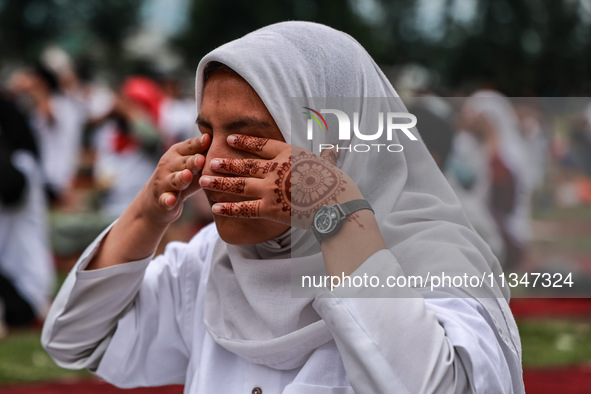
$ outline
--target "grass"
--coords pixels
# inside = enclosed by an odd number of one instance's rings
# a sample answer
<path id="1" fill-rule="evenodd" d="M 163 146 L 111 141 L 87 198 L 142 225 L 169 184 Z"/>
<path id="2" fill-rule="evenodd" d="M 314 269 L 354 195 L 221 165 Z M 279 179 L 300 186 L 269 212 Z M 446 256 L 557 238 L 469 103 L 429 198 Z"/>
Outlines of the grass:
<path id="1" fill-rule="evenodd" d="M 591 321 L 556 319 L 536 319 L 520 322 L 519 327 L 522 343 L 524 367 L 538 367 L 568 365 L 584 363 L 591 363 Z"/>
<path id="2" fill-rule="evenodd" d="M 40 334 L 38 330 L 23 330 L 25 331 L 11 332 L 8 337 L 0 340 L 0 385 L 14 384 L 45 381 L 65 380 L 84 377 L 89 377 L 90 373 L 86 371 L 73 371 L 62 369 L 54 363 L 41 346 L 40 341 Z"/>

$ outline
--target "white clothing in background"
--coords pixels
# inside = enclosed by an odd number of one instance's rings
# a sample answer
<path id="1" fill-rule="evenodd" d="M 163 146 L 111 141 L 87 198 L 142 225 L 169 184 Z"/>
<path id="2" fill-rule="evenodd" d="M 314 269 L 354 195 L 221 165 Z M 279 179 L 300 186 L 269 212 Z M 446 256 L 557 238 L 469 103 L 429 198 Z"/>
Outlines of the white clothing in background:
<path id="1" fill-rule="evenodd" d="M 40 151 L 40 158 L 46 181 L 54 191 L 61 193 L 70 187 L 77 170 L 83 123 L 85 119 L 85 114 L 81 109 L 71 98 L 61 95 L 53 95 L 50 100 L 50 105 L 54 120 L 51 124 L 45 119 L 38 115 L 34 117 L 32 124 Z"/>
<path id="2" fill-rule="evenodd" d="M 197 114 L 195 101 L 191 99 L 176 99 L 168 97 L 163 100 L 160 109 L 160 117 L 159 124 L 162 131 L 168 141 L 169 145 L 195 137 L 198 133 L 196 122 Z"/>
<path id="3" fill-rule="evenodd" d="M 543 186 L 546 176 L 547 170 L 548 146 L 548 140 L 544 134 L 541 122 L 532 116 L 522 120 L 521 125 L 524 142 L 527 167 L 528 177 L 531 181 L 532 190 L 534 191 Z"/>
<path id="4" fill-rule="evenodd" d="M 101 206 L 102 211 L 113 217 L 120 216 L 151 176 L 157 164 L 157 158 L 136 146 L 132 146 L 121 151 L 116 151 L 113 147 L 117 132 L 115 123 L 111 121 L 99 127 L 95 134 L 96 160 L 94 170 L 95 177 L 101 185 L 107 187 L 106 194 Z"/>
<path id="5" fill-rule="evenodd" d="M 503 260 L 505 253 L 504 243 L 488 205 L 488 195 L 490 188 L 490 168 L 489 164 L 490 158 L 487 152 L 470 132 L 459 131 L 454 136 L 446 173 L 446 177 L 461 203 L 471 224 L 489 246 L 494 254 L 499 260 Z"/>
<path id="6" fill-rule="evenodd" d="M 43 180 L 36 160 L 29 152 L 18 151 L 13 154 L 13 162 L 15 167 L 22 172 L 26 179 L 26 183 L 23 201 L 11 207 L 0 206 L 0 272 L 10 281 L 39 317 L 44 317 L 48 310 L 50 299 L 53 293 L 55 282 L 55 273 L 49 245 L 47 215 L 47 206 L 43 184 Z"/>
<path id="7" fill-rule="evenodd" d="M 479 90 L 467 99 L 465 105 L 475 110 L 477 114 L 483 114 L 494 125 L 498 146 L 498 152 L 501 159 L 513 176 L 515 181 L 515 202 L 513 210 L 503 218 L 505 227 L 512 238 L 521 245 L 529 241 L 531 237 L 531 197 L 534 181 L 531 177 L 531 172 L 527 167 L 533 163 L 528 163 L 527 149 L 519 128 L 519 122 L 511 102 L 503 95 L 493 90 Z M 486 180 L 491 181 L 490 177 Z"/>

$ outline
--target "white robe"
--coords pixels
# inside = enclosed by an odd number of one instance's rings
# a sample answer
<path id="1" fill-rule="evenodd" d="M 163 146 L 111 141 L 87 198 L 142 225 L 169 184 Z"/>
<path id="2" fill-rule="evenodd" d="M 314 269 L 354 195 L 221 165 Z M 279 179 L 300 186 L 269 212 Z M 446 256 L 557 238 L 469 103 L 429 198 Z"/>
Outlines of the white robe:
<path id="1" fill-rule="evenodd" d="M 61 193 L 70 187 L 76 173 L 84 119 L 84 114 L 76 104 L 70 98 L 60 95 L 53 95 L 50 102 L 52 112 L 55 119 L 54 123 L 50 124 L 44 119 L 38 115 L 33 118 L 33 126 L 40 149 L 41 161 L 46 181 L 56 191 Z"/>
<path id="2" fill-rule="evenodd" d="M 43 317 L 47 312 L 55 283 L 55 272 L 49 244 L 47 205 L 39 166 L 35 159 L 29 152 L 23 150 L 13 153 L 12 160 L 14 165 L 26 178 L 26 186 L 23 201 L 15 206 L 7 207 L 0 204 L 0 273 L 11 281 L 20 294 L 29 304 L 37 316 Z"/>
<path id="3" fill-rule="evenodd" d="M 219 346 L 208 333 L 203 321 L 204 297 L 213 248 L 219 237 L 215 226 L 209 225 L 187 243 L 171 243 L 161 256 L 92 271 L 84 270 L 108 229 L 86 250 L 68 277 L 53 305 L 43 330 L 42 344 L 61 367 L 89 368 L 106 380 L 122 387 L 185 384 L 185 393 L 251 393 L 254 387 L 260 387 L 263 393 L 327 393 L 471 392 L 502 393 L 523 392 L 523 383 L 509 371 L 520 368 L 508 348 L 509 338 L 498 335 L 489 316 L 476 300 L 468 298 L 387 298 L 381 299 L 339 298 L 334 294 L 315 299 L 313 306 L 330 330 L 334 340 L 316 349 L 301 368 L 284 371 L 249 362 Z M 364 272 L 400 274 L 400 266 L 389 251 L 384 250 L 375 254 L 360 267 Z M 429 345 L 430 353 L 415 352 L 417 343 Z M 443 329 L 445 336 L 438 335 Z"/>

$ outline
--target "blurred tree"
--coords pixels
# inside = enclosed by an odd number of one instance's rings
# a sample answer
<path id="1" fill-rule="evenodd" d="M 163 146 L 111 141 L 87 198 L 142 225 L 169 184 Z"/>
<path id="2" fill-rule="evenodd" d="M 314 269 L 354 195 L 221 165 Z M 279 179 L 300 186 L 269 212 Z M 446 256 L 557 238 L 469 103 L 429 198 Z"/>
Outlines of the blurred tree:
<path id="1" fill-rule="evenodd" d="M 350 0 L 346 1 L 324 0 L 266 0 L 245 3 L 239 0 L 192 0 L 188 26 L 174 41 L 185 56 L 190 66 L 194 66 L 205 53 L 219 45 L 265 25 L 282 20 L 296 19 L 320 22 L 344 31 L 355 37 L 379 63 L 394 65 L 413 63 L 421 64 L 435 72 L 444 85 L 456 87 L 466 83 L 493 85 L 511 95 L 532 94 L 561 94 L 588 93 L 591 88 L 591 68 L 589 62 L 591 51 L 591 7 L 586 7 L 583 0 L 474 0 L 472 16 L 463 19 L 457 15 L 464 2 L 453 0 L 430 2 L 426 0 Z M 438 18 L 425 23 L 425 14 L 439 13 Z M 428 10 L 438 3 L 439 11 Z"/>
<path id="2" fill-rule="evenodd" d="M 493 85 L 511 95 L 523 95 L 534 94 L 543 95 L 588 94 L 591 87 L 591 70 L 589 62 L 591 58 L 591 17 L 580 0 L 479 0 L 477 9 L 476 22 L 472 31 L 468 31 L 462 43 L 458 46 L 444 72 L 450 84 L 457 85 L 469 80 L 481 85 Z"/>
<path id="3" fill-rule="evenodd" d="M 20 0 L 16 1 L 0 0 L 0 49 L 3 61 L 22 61 L 29 62 L 37 60 L 40 51 L 51 42 L 59 44 L 76 57 L 104 59 L 102 66 L 116 67 L 121 54 L 121 45 L 126 35 L 139 25 L 139 10 L 142 0 L 111 0 L 91 1 L 61 0 Z"/>
<path id="4" fill-rule="evenodd" d="M 591 6 L 588 0 L 474 0 L 470 2 L 455 0 L 263 0 L 252 2 L 237 0 L 190 0 L 186 27 L 171 41 L 184 57 L 187 66 L 193 68 L 204 54 L 219 45 L 260 27 L 283 20 L 308 20 L 326 24 L 353 35 L 379 63 L 391 65 L 418 63 L 435 72 L 442 85 L 456 87 L 468 82 L 493 85 L 511 95 L 532 94 L 549 95 L 588 94 L 591 89 Z M 87 64 L 121 73 L 129 71 L 129 60 L 122 47 L 125 37 L 139 26 L 142 0 L 105 0 L 99 1 L 55 0 L 0 0 L 0 49 L 3 61 L 33 61 L 48 43 L 57 43 L 77 58 L 86 58 Z M 461 17 L 459 12 L 467 3 L 472 10 L 470 17 Z"/>
<path id="5" fill-rule="evenodd" d="M 54 19 L 49 15 L 56 12 L 53 3 L 44 2 L 32 0 L 12 1 L 2 0 L 0 3 L 0 46 L 3 56 L 3 61 L 10 59 L 22 59 L 31 60 L 33 56 L 37 54 L 46 39 L 50 39 L 54 34 L 56 28 Z"/>
<path id="6" fill-rule="evenodd" d="M 184 56 L 188 67 L 195 67 L 202 56 L 219 45 L 240 37 L 245 34 L 258 28 L 277 22 L 296 19 L 320 22 L 351 34 L 361 41 L 369 36 L 369 26 L 355 12 L 350 1 L 328 0 L 262 0 L 254 2 L 246 2 L 239 0 L 191 0 L 189 19 L 186 29 L 179 33 L 173 42 Z"/>

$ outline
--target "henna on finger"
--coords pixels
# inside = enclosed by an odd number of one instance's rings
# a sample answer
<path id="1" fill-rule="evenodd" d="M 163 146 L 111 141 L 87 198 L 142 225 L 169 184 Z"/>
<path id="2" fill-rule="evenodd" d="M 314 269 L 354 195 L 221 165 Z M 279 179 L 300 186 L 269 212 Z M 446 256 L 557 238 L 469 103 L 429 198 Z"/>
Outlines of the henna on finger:
<path id="1" fill-rule="evenodd" d="M 210 188 L 224 192 L 236 194 L 243 194 L 245 187 L 245 178 L 239 177 L 217 177 L 212 179 L 214 180 L 209 184 Z"/>
<path id="2" fill-rule="evenodd" d="M 233 144 L 235 148 L 242 150 L 253 152 L 258 152 L 262 151 L 265 145 L 269 139 L 265 138 L 256 137 L 245 135 L 237 135 L 233 137 Z"/>
<path id="3" fill-rule="evenodd" d="M 218 203 L 213 206 L 213 212 L 224 216 L 228 216 L 240 218 L 257 218 L 261 216 L 259 215 L 260 209 L 260 200 L 256 200 L 252 201 L 248 201 L 225 203 Z"/>
<path id="4" fill-rule="evenodd" d="M 278 179 L 275 181 L 276 187 L 274 191 L 277 195 L 277 199 L 276 202 L 282 205 L 282 211 L 291 213 L 291 166 L 292 158 L 290 155 L 289 161 L 282 163 L 277 172 Z"/>
<path id="5" fill-rule="evenodd" d="M 277 167 L 278 163 L 276 162 L 268 162 L 262 165 L 260 161 L 253 159 L 236 159 L 231 158 L 220 160 L 218 168 L 226 172 L 238 175 L 250 176 L 255 175 L 261 171 L 262 174 L 266 174 L 272 171 Z"/>

